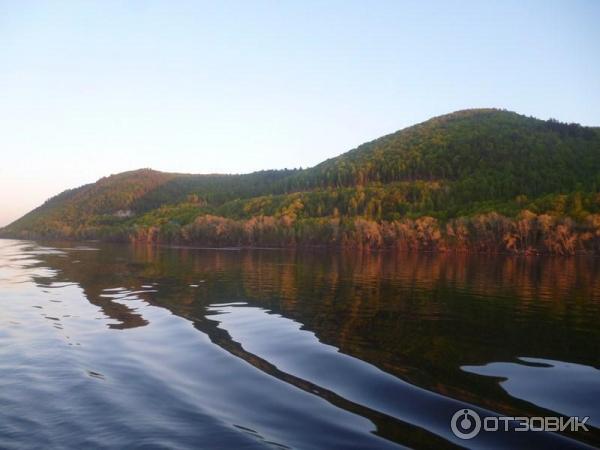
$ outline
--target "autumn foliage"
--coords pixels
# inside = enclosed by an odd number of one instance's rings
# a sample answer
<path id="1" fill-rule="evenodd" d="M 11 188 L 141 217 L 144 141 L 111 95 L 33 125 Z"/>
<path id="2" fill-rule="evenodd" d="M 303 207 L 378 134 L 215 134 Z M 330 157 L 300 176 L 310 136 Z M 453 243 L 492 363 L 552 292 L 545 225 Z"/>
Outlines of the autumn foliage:
<path id="1" fill-rule="evenodd" d="M 598 235 L 600 227 L 600 132 L 595 128 L 537 119 L 502 110 L 487 109 L 462 111 L 435 118 L 367 143 L 309 169 L 271 170 L 239 175 L 201 175 L 162 173 L 148 169 L 113 175 L 89 185 L 64 192 L 0 231 L 0 236 L 60 239 L 97 239 L 143 243 L 209 246 L 262 246 L 275 247 L 322 246 L 413 251 L 450 251 L 572 254 L 580 252 L 599 253 Z"/>

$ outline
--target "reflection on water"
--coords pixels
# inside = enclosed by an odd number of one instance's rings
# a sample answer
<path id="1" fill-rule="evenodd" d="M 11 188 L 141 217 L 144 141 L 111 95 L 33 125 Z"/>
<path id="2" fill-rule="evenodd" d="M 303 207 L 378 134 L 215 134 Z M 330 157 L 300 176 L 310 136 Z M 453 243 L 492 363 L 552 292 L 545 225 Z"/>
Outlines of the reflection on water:
<path id="1" fill-rule="evenodd" d="M 96 245 L 45 247 L 22 241 L 0 241 L 0 404 L 0 448 L 32 446 L 40 442 L 69 447 L 220 447 L 332 448 L 441 447 L 465 444 L 450 433 L 449 419 L 458 408 L 470 407 L 484 414 L 528 415 L 571 414 L 591 416 L 595 426 L 600 418 L 598 379 L 600 335 L 597 319 L 600 308 L 600 262 L 590 258 L 520 258 L 274 251 L 229 251 Z M 513 433 L 486 433 L 469 442 L 469 446 L 530 445 L 570 446 L 574 442 L 552 435 Z M 571 438 L 599 444 L 598 429 Z"/>
<path id="2" fill-rule="evenodd" d="M 590 417 L 589 422 L 597 427 L 600 425 L 600 370 L 589 366 L 537 358 L 529 358 L 523 357 L 514 363 L 491 363 L 484 366 L 464 366 L 463 370 L 481 375 L 496 377 L 504 379 L 500 383 L 504 390 L 512 396 L 532 403 L 546 409 L 568 416 Z"/>

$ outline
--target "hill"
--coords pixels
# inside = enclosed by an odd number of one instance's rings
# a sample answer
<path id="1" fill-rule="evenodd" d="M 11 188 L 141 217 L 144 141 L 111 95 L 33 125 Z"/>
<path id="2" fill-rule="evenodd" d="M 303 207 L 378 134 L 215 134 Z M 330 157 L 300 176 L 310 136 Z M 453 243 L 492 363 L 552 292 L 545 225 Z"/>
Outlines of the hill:
<path id="1" fill-rule="evenodd" d="M 440 116 L 367 143 L 309 169 L 264 171 L 239 175 L 199 175 L 164 173 L 146 169 L 109 176 L 89 185 L 61 193 L 1 231 L 0 235 L 17 237 L 126 240 L 208 245 L 346 245 L 442 250 L 451 248 L 466 250 L 570 253 L 578 251 L 597 251 L 600 221 L 600 131 L 596 128 L 537 119 L 498 109 L 475 109 Z"/>

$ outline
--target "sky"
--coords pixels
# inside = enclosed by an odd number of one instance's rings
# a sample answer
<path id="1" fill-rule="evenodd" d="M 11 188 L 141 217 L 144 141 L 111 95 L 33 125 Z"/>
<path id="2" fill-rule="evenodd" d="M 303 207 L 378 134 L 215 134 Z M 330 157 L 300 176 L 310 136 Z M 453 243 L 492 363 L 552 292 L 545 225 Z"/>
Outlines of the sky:
<path id="1" fill-rule="evenodd" d="M 499 107 L 542 118 L 600 126 L 600 0 L 436 1 L 367 0 L 227 1 L 58 1 L 0 0 L 0 226 L 6 225 L 55 194 L 114 173 L 146 167 L 165 171 L 195 173 L 243 173 L 261 169 L 311 166 L 375 138 L 441 114 L 472 107 Z"/>

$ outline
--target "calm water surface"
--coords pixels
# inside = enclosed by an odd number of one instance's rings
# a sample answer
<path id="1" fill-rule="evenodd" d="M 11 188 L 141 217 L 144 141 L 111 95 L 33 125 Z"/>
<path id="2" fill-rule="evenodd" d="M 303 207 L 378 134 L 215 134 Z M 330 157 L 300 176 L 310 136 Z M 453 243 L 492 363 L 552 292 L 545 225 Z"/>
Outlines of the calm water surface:
<path id="1" fill-rule="evenodd" d="M 255 250 L 249 251 L 134 247 L 99 244 L 46 244 L 0 239 L 0 448 L 244 448 L 353 449 L 479 447 L 559 448 L 600 445 L 600 261 L 590 258 L 530 258 L 375 254 Z M 449 418 L 460 408 L 471 408 L 483 415 L 589 416 L 590 431 L 560 435 L 553 433 L 482 433 L 468 442 L 453 436 Z"/>

